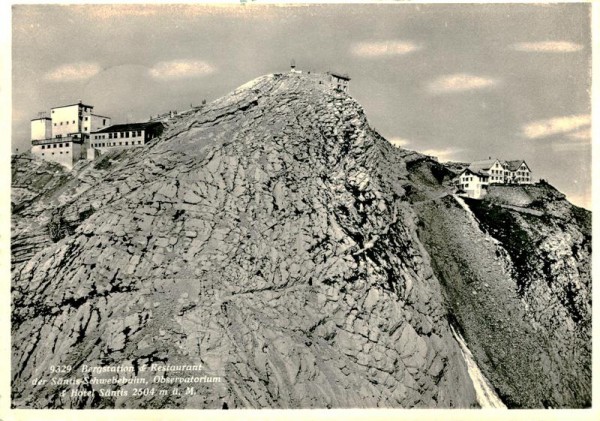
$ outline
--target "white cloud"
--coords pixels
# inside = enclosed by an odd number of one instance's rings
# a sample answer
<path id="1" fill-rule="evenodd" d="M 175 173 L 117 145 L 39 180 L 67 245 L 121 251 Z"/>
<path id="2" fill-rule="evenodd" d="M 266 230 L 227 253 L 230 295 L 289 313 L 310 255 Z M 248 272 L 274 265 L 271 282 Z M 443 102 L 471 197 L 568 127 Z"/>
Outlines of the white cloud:
<path id="1" fill-rule="evenodd" d="M 591 139 L 591 128 L 586 128 L 588 129 L 584 129 L 573 132 L 568 134 L 568 137 L 574 140 L 579 140 L 590 141 Z"/>
<path id="2" fill-rule="evenodd" d="M 84 80 L 92 77 L 99 73 L 102 69 L 97 63 L 87 62 L 77 62 L 63 65 L 55 68 L 44 76 L 47 80 L 60 82 L 63 81 Z"/>
<path id="3" fill-rule="evenodd" d="M 171 61 L 160 62 L 150 69 L 150 76 L 160 79 L 171 79 L 195 77 L 205 76 L 214 72 L 217 69 L 209 63 L 199 60 L 175 60 Z"/>
<path id="4" fill-rule="evenodd" d="M 398 147 L 402 147 L 407 145 L 410 144 L 410 141 L 404 138 L 398 137 L 393 137 L 389 139 L 388 139 L 391 144 Z"/>
<path id="5" fill-rule="evenodd" d="M 461 92 L 487 88 L 494 86 L 498 83 L 497 79 L 461 73 L 459 74 L 446 75 L 438 78 L 428 84 L 427 88 L 431 93 L 438 94 Z"/>
<path id="6" fill-rule="evenodd" d="M 386 40 L 384 41 L 372 41 L 355 43 L 351 49 L 352 54 L 356 56 L 373 58 L 387 56 L 391 56 L 404 55 L 420 49 L 422 47 L 410 41 L 394 40 Z"/>
<path id="7" fill-rule="evenodd" d="M 452 148 L 439 149 L 430 149 L 420 152 L 426 155 L 437 157 L 440 162 L 445 162 L 449 161 L 456 160 L 456 154 L 461 150 Z"/>
<path id="8" fill-rule="evenodd" d="M 512 49 L 517 51 L 528 52 L 539 52 L 562 53 L 566 53 L 575 52 L 579 51 L 583 49 L 582 45 L 566 41 L 543 41 L 541 42 L 527 42 L 517 43 L 512 45 Z"/>
<path id="9" fill-rule="evenodd" d="M 546 137 L 557 134 L 567 133 L 582 128 L 591 124 L 591 119 L 590 115 L 573 115 L 569 116 L 556 117 L 548 119 L 535 121 L 527 124 L 522 127 L 522 132 L 525 137 L 530 139 L 534 139 Z"/>

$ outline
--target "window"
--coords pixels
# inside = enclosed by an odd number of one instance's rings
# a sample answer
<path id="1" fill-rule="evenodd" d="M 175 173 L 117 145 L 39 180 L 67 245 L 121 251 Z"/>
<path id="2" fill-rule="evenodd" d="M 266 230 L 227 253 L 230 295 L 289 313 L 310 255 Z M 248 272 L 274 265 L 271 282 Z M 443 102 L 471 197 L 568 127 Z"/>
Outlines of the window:
<path id="1" fill-rule="evenodd" d="M 60 125 L 63 125 L 63 122 L 60 122 Z"/>
<path id="2" fill-rule="evenodd" d="M 119 146 L 122 146 L 122 142 L 119 142 Z"/>
<path id="3" fill-rule="evenodd" d="M 138 130 L 137 133 L 138 136 L 141 136 L 142 135 L 142 131 L 140 130 Z"/>
<path id="4" fill-rule="evenodd" d="M 142 142 L 140 141 L 138 141 L 139 146 Z"/>
<path id="5" fill-rule="evenodd" d="M 62 150 L 60 153 L 61 154 L 63 154 Z"/>
<path id="6" fill-rule="evenodd" d="M 45 149 L 45 145 L 43 145 L 42 144 L 41 149 Z"/>
<path id="7" fill-rule="evenodd" d="M 125 142 L 125 145 L 128 146 L 128 143 L 130 142 Z"/>
<path id="8" fill-rule="evenodd" d="M 129 138 L 129 132 L 125 132 L 125 137 L 128 138 Z"/>
<path id="9" fill-rule="evenodd" d="M 72 124 L 75 124 L 75 121 L 72 121 Z"/>
<path id="10" fill-rule="evenodd" d="M 40 155 L 45 156 L 45 154 L 43 153 Z"/>
<path id="11" fill-rule="evenodd" d="M 103 119 L 103 125 L 107 124 L 106 123 L 106 119 Z"/>
<path id="12" fill-rule="evenodd" d="M 56 125 L 57 127 L 57 123 L 53 123 L 55 127 Z"/>
<path id="13" fill-rule="evenodd" d="M 53 155 L 56 153 L 52 152 L 52 156 Z"/>
<path id="14" fill-rule="evenodd" d="M 68 150 L 64 153 L 69 154 L 69 151 Z"/>
<path id="15" fill-rule="evenodd" d="M 124 133 L 122 131 L 120 134 L 121 139 L 122 138 L 124 137 Z"/>
<path id="16" fill-rule="evenodd" d="M 83 119 L 86 121 L 88 121 L 88 117 L 87 116 Z"/>

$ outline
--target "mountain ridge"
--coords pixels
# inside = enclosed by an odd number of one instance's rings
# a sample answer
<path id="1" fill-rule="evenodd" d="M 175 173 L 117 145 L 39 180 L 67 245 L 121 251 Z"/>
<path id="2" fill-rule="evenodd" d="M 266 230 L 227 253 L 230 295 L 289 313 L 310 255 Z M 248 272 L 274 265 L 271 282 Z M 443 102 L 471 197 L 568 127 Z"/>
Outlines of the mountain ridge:
<path id="1" fill-rule="evenodd" d="M 431 217 L 443 219 L 435 208 L 449 199 L 450 170 L 421 154 L 395 148 L 369 126 L 363 109 L 354 99 L 309 75 L 275 74 L 257 78 L 226 96 L 170 122 L 162 136 L 143 150 L 110 153 L 96 162 L 77 165 L 71 175 L 52 176 L 61 170 L 20 156 L 13 159 L 13 186 L 37 180 L 29 191 L 13 189 L 13 404 L 17 407 L 86 408 L 173 407 L 190 408 L 251 407 L 473 407 L 478 405 L 460 348 L 451 335 L 450 324 L 456 322 L 470 345 L 481 340 L 481 329 L 447 301 L 449 294 L 465 295 L 460 288 L 449 288 L 434 252 L 439 243 L 422 225 Z M 126 361 L 134 366 L 202 362 L 207 373 L 224 379 L 217 385 L 200 384 L 198 394 L 188 397 L 108 398 L 89 385 L 79 386 L 89 394 L 61 395 L 62 387 L 31 386 L 34 376 L 50 379 L 47 368 L 55 364 L 111 366 Z M 549 391 L 550 380 L 520 400 L 513 395 L 519 380 L 493 370 L 483 358 L 485 347 L 475 346 L 474 355 L 501 396 L 517 407 L 586 405 L 586 374 L 575 395 Z M 144 378 L 151 384 L 153 378 L 139 371 L 125 379 Z M 110 390 L 132 391 L 131 385 L 110 386 Z M 580 258 L 587 258 L 584 244 Z"/>

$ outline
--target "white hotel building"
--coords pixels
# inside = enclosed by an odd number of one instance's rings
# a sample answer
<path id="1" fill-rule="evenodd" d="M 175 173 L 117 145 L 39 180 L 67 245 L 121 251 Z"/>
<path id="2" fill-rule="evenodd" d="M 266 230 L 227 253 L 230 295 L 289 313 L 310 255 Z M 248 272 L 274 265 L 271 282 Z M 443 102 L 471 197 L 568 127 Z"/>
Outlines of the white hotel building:
<path id="1" fill-rule="evenodd" d="M 490 159 L 472 162 L 468 168 L 464 169 L 460 174 L 457 182 L 458 188 L 466 193 L 468 197 L 480 199 L 487 193 L 489 185 L 496 184 L 532 184 L 532 173 L 525 160 L 502 161 L 495 159 Z"/>
<path id="2" fill-rule="evenodd" d="M 90 133 L 109 126 L 112 120 L 108 117 L 99 115 L 93 113 L 93 106 L 87 105 L 79 101 L 78 103 L 57 107 L 51 109 L 51 117 L 42 117 L 31 120 L 31 153 L 46 160 L 59 163 L 70 169 L 81 159 L 86 159 Z"/>
<path id="3" fill-rule="evenodd" d="M 161 122 L 132 123 L 126 124 L 111 125 L 111 118 L 93 113 L 93 106 L 87 105 L 79 101 L 78 103 L 57 107 L 51 109 L 51 117 L 42 117 L 31 120 L 31 132 L 32 154 L 46 160 L 56 162 L 70 169 L 81 159 L 93 159 L 99 154 L 112 149 L 145 146 L 147 142 L 161 134 L 164 126 Z"/>

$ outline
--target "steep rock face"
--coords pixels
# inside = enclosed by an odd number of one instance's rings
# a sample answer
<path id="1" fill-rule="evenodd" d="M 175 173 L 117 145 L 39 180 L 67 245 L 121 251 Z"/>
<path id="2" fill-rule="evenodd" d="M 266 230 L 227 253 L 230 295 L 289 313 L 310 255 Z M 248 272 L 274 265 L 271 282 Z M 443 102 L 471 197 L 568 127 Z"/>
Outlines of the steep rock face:
<path id="1" fill-rule="evenodd" d="M 464 200 L 448 196 L 438 200 L 415 203 L 415 209 L 419 215 L 419 234 L 432 258 L 433 271 L 443 285 L 452 317 L 461 329 L 482 370 L 490 380 L 508 407 L 585 407 L 591 405 L 591 276 L 589 267 L 591 250 L 591 214 L 570 204 L 550 185 L 528 187 L 500 187 L 491 189 L 485 200 Z"/>
<path id="2" fill-rule="evenodd" d="M 122 154 L 109 165 L 81 164 L 60 189 L 50 187 L 31 204 L 32 213 L 16 212 L 18 223 L 12 242 L 28 228 L 47 229 L 48 239 L 34 252 L 22 254 L 13 271 L 13 404 L 17 407 L 85 408 L 156 407 L 221 408 L 224 402 L 230 407 L 471 407 L 477 402 L 459 349 L 450 331 L 442 290 L 417 234 L 417 220 L 407 197 L 429 194 L 430 189 L 410 180 L 406 163 L 423 159 L 420 155 L 395 149 L 369 127 L 361 108 L 353 99 L 308 76 L 272 75 L 258 79 L 223 98 L 174 122 L 157 142 L 146 149 Z M 135 380 L 156 381 L 152 365 L 203 364 L 203 373 L 220 378 L 221 382 L 196 384 L 196 394 L 134 397 Z M 55 385 L 52 380 L 83 378 L 82 367 L 113 367 L 122 365 L 134 367 L 135 371 L 118 373 L 119 384 Z M 174 374 L 161 372 L 158 376 L 172 386 L 186 386 Z M 51 369 L 66 364 L 75 369 L 57 377 Z M 95 377 L 111 378 L 112 372 Z"/>

